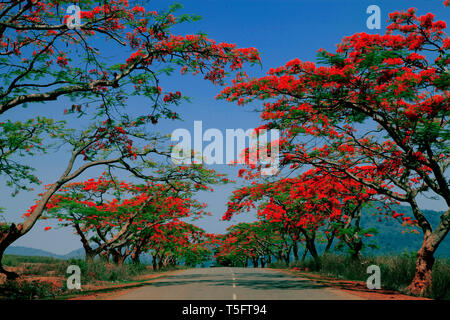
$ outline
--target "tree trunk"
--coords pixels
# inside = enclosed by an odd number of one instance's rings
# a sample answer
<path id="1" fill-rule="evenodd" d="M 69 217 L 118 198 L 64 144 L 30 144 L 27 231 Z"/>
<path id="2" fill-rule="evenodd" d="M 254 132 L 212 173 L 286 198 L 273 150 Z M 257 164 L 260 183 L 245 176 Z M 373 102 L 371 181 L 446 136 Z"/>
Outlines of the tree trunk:
<path id="1" fill-rule="evenodd" d="M 0 235 L 0 273 L 1 273 L 5 274 L 8 280 L 13 280 L 19 277 L 17 273 L 10 271 L 5 270 L 2 264 L 2 259 L 5 251 L 9 246 L 10 245 L 21 236 L 21 231 L 22 225 L 20 225 L 16 226 L 14 223 L 10 225 L 9 230 L 1 232 Z"/>
<path id="2" fill-rule="evenodd" d="M 313 238 L 311 239 L 307 238 L 306 241 L 307 248 L 309 252 L 313 258 L 317 267 L 320 267 L 321 263 L 321 260 L 317 252 Z"/>
<path id="3" fill-rule="evenodd" d="M 261 267 L 264 268 L 265 266 L 265 262 L 264 258 L 261 257 L 260 260 Z"/>
<path id="4" fill-rule="evenodd" d="M 306 258 L 308 251 L 309 251 L 307 247 L 305 247 L 305 249 L 301 259 L 302 262 L 304 262 Z"/>
<path id="5" fill-rule="evenodd" d="M 132 255 L 132 259 L 133 263 L 138 264 L 140 264 L 140 256 L 142 253 L 142 247 L 141 245 L 137 245 L 135 250 L 133 254 Z"/>
<path id="6" fill-rule="evenodd" d="M 127 255 L 120 255 L 119 253 L 117 260 L 117 264 L 118 266 L 122 266 L 124 263 L 127 257 Z"/>
<path id="7" fill-rule="evenodd" d="M 290 261 L 290 254 L 291 253 L 287 252 L 283 255 L 283 258 L 286 264 L 289 265 Z"/>
<path id="8" fill-rule="evenodd" d="M 411 293 L 416 295 L 423 296 L 426 292 L 431 286 L 432 282 L 432 268 L 435 261 L 434 254 L 436 247 L 433 243 L 433 237 L 425 235 L 424 240 L 422 246 L 418 252 L 417 255 L 415 274 L 411 284 L 409 285 L 408 290 Z"/>
<path id="9" fill-rule="evenodd" d="M 112 255 L 112 260 L 115 265 L 119 264 L 119 260 L 120 256 L 119 253 L 115 250 L 109 250 L 111 257 Z"/>
<path id="10" fill-rule="evenodd" d="M 283 255 L 281 250 L 277 252 L 277 260 L 278 262 L 282 262 L 283 260 Z"/>
<path id="11" fill-rule="evenodd" d="M 158 270 L 157 258 L 154 254 L 152 257 L 152 261 L 153 269 L 154 271 Z"/>
<path id="12" fill-rule="evenodd" d="M 91 250 L 86 250 L 86 247 L 85 250 L 85 260 L 87 264 L 88 262 L 88 264 L 92 263 L 95 257 L 95 253 Z M 106 255 L 107 260 L 109 260 L 108 255 Z"/>
<path id="13" fill-rule="evenodd" d="M 361 251 L 363 244 L 361 239 L 360 238 L 354 243 L 353 243 L 352 247 L 352 251 L 351 258 L 353 261 L 360 261 L 361 255 Z"/>
<path id="14" fill-rule="evenodd" d="M 335 236 L 335 231 L 333 231 L 331 236 L 329 237 L 327 237 L 327 243 L 325 248 L 324 253 L 325 254 L 329 253 L 330 250 L 334 240 Z"/>
<path id="15" fill-rule="evenodd" d="M 254 268 L 258 268 L 258 258 L 252 257 L 253 266 Z"/>
<path id="16" fill-rule="evenodd" d="M 133 263 L 136 264 L 141 264 L 140 259 L 140 254 L 137 254 L 135 253 L 132 259 Z"/>
<path id="17" fill-rule="evenodd" d="M 450 229 L 450 208 L 441 217 L 440 223 L 436 227 L 434 231 L 431 231 L 431 227 L 415 203 L 411 203 L 415 217 L 419 219 L 419 225 L 421 226 L 424 233 L 424 239 L 421 247 L 417 254 L 416 266 L 414 278 L 408 288 L 409 292 L 416 295 L 423 296 L 430 289 L 432 282 L 432 269 L 435 260 L 434 253 L 440 244 L 447 235 Z"/>
<path id="18" fill-rule="evenodd" d="M 296 262 L 300 261 L 299 260 L 298 250 L 299 250 L 297 241 L 294 241 L 293 245 L 293 249 L 294 261 Z"/>

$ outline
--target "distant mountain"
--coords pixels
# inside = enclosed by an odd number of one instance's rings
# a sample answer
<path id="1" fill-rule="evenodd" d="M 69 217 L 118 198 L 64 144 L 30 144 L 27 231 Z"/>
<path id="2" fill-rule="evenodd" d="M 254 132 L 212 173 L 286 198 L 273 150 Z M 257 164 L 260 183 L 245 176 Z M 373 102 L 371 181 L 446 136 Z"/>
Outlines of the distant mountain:
<path id="1" fill-rule="evenodd" d="M 63 260 L 64 259 L 70 259 L 74 258 L 79 259 L 84 259 L 85 257 L 85 250 L 82 248 L 80 248 L 72 251 L 65 255 L 61 256 Z"/>
<path id="2" fill-rule="evenodd" d="M 367 249 L 366 253 L 375 255 L 396 254 L 404 252 L 417 252 L 420 248 L 423 240 L 423 236 L 420 228 L 417 228 L 420 234 L 405 232 L 406 228 L 401 225 L 401 223 L 393 219 L 387 219 L 378 213 L 376 204 L 372 207 L 364 208 L 362 214 L 361 227 L 366 228 L 374 228 L 378 230 L 378 234 L 374 235 L 373 239 L 375 240 L 380 249 Z M 450 235 L 446 235 L 448 236 L 443 240 L 435 254 L 435 257 L 450 258 Z M 434 229 L 439 222 L 442 212 L 431 210 L 423 210 L 425 216 L 431 224 Z M 402 213 L 414 219 L 411 208 L 407 206 L 396 205 L 391 208 L 397 212 Z"/>
<path id="3" fill-rule="evenodd" d="M 72 251 L 65 255 L 61 255 L 57 254 L 47 251 L 39 249 L 32 248 L 19 246 L 11 246 L 6 249 L 5 254 L 13 255 L 28 256 L 33 256 L 50 257 L 58 259 L 62 259 L 65 260 L 73 258 L 84 258 L 84 249 L 82 248 Z"/>
<path id="4" fill-rule="evenodd" d="M 59 255 L 51 252 L 39 249 L 25 247 L 19 246 L 10 246 L 5 250 L 5 254 L 15 255 L 26 256 L 35 256 L 50 257 L 60 259 L 63 257 Z"/>

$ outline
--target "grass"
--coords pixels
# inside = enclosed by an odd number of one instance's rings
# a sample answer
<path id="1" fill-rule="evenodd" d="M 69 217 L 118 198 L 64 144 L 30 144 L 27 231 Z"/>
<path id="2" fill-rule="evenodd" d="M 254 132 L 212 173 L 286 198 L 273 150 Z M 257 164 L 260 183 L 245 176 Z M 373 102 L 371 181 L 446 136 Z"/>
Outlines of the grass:
<path id="1" fill-rule="evenodd" d="M 126 282 L 134 280 L 137 276 L 152 273 L 154 271 L 144 264 L 126 263 L 122 265 L 118 265 L 110 264 L 100 259 L 97 259 L 89 263 L 83 260 L 79 259 L 62 260 L 48 257 L 33 257 L 9 255 L 5 255 L 3 260 L 4 266 L 17 268 L 17 272 L 22 276 L 26 276 L 13 281 L 7 281 L 0 286 L 0 299 L 36 299 L 53 298 L 58 295 L 65 294 L 69 292 L 66 286 L 66 280 L 68 276 L 67 271 L 68 266 L 73 265 L 79 266 L 81 270 L 81 280 L 82 286 L 90 284 L 96 287 L 100 284 L 100 286 L 104 286 L 106 282 Z M 62 287 L 55 287 L 55 283 L 52 285 L 46 277 L 56 277 L 62 285 Z M 27 276 L 41 279 L 31 281 Z"/>
<path id="2" fill-rule="evenodd" d="M 320 266 L 316 265 L 311 259 L 304 262 L 296 262 L 291 264 L 290 267 L 308 268 L 309 271 L 317 272 L 324 275 L 347 280 L 366 281 L 369 275 L 366 273 L 368 265 L 376 265 L 380 267 L 381 273 L 381 284 L 382 288 L 395 290 L 406 293 L 406 288 L 411 282 L 414 276 L 416 258 L 415 254 L 409 254 L 405 253 L 398 256 L 364 257 L 359 261 L 352 260 L 348 257 L 334 254 L 324 256 Z M 446 259 L 437 259 L 433 267 L 432 276 L 432 286 L 426 296 L 433 299 L 450 299 L 450 260 Z M 280 267 L 280 265 L 274 267 Z"/>
<path id="3" fill-rule="evenodd" d="M 16 267 L 21 265 L 25 263 L 38 263 L 55 264 L 60 263 L 64 260 L 62 260 L 55 258 L 49 257 L 31 256 L 9 255 L 4 255 L 2 261 L 3 265 L 12 267 Z"/>
<path id="4" fill-rule="evenodd" d="M 61 276 L 66 277 L 66 272 L 69 265 L 79 265 L 85 282 L 89 283 L 93 281 L 126 281 L 131 279 L 136 276 L 150 272 L 146 265 L 138 264 L 126 263 L 120 266 L 111 264 L 99 259 L 97 259 L 88 264 L 85 260 L 79 259 L 62 260 L 49 257 L 34 257 L 9 255 L 5 255 L 3 259 L 3 264 L 8 267 L 19 267 L 23 269 L 19 272 L 22 275 L 49 276 Z"/>
<path id="5" fill-rule="evenodd" d="M 147 274 L 153 272 L 148 269 L 146 265 L 140 264 L 126 263 L 122 265 L 107 264 L 103 261 L 99 259 L 92 261 L 94 262 L 88 263 L 83 260 L 76 259 L 72 259 L 67 262 L 66 269 L 67 271 L 67 266 L 72 265 L 78 265 L 80 268 L 82 273 L 82 277 L 86 282 L 99 281 L 126 281 L 131 280 L 135 277 L 143 274 Z"/>
<path id="6" fill-rule="evenodd" d="M 0 299 L 8 299 L 13 300 L 17 299 L 22 300 L 26 300 L 41 299 L 51 297 L 55 297 L 55 293 L 51 285 L 51 284 L 43 282 L 37 281 L 6 281 L 4 284 L 0 285 Z"/>

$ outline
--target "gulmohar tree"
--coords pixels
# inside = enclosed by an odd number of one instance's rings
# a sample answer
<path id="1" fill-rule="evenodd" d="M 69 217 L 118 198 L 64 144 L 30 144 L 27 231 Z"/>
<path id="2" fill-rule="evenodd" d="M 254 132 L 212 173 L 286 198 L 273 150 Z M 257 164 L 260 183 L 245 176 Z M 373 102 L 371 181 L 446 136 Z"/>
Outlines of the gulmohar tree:
<path id="1" fill-rule="evenodd" d="M 278 128 L 282 130 L 282 148 L 284 163 L 300 168 L 304 165 L 311 165 L 336 176 L 343 175 L 374 190 L 379 196 L 411 205 L 415 219 L 414 223 L 423 231 L 423 244 L 418 252 L 415 276 L 408 289 L 415 294 L 424 294 L 431 284 L 431 273 L 434 261 L 434 252 L 450 231 L 450 190 L 447 177 L 449 164 L 449 118 L 450 53 L 450 40 L 444 31 L 447 24 L 443 21 L 435 21 L 433 13 L 417 16 L 415 8 L 390 14 L 391 23 L 384 35 L 360 33 L 345 37 L 334 53 L 319 49 L 318 58 L 321 65 L 294 59 L 284 66 L 270 70 L 267 76 L 255 80 L 241 73 L 231 87 L 225 89 L 219 97 L 242 104 L 257 99 L 266 100 L 261 116 L 266 123 L 263 128 Z M 433 194 L 443 200 L 449 207 L 441 216 L 439 224 L 433 228 L 419 206 L 418 197 L 424 193 Z"/>
<path id="2" fill-rule="evenodd" d="M 321 265 L 321 257 L 315 245 L 321 233 L 326 241 L 325 254 L 330 249 L 335 239 L 346 245 L 352 258 L 358 260 L 364 245 L 363 238 L 371 236 L 371 230 L 364 230 L 359 224 L 362 207 L 372 199 L 375 192 L 362 184 L 344 176 L 336 177 L 320 169 L 312 169 L 294 178 L 282 178 L 278 180 L 251 184 L 235 191 L 228 204 L 227 211 L 224 216 L 224 220 L 229 220 L 233 215 L 256 208 L 258 218 L 263 225 L 263 230 L 269 233 L 277 232 L 281 238 L 278 246 L 274 241 L 264 240 L 278 248 L 279 254 L 273 254 L 284 258 L 285 262 L 289 264 L 291 252 L 298 261 L 299 244 L 303 244 L 306 249 L 305 253 L 310 253 L 317 265 Z M 258 243 L 258 240 L 252 240 L 251 243 Z"/>
<path id="3" fill-rule="evenodd" d="M 256 49 L 242 49 L 227 43 L 218 44 L 204 35 L 176 35 L 170 30 L 179 23 L 196 20 L 193 16 L 184 15 L 177 17 L 173 14 L 179 6 L 173 6 L 166 12 L 149 11 L 126 0 L 93 1 L 87 0 L 77 2 L 81 9 L 81 24 L 71 30 L 67 23 L 69 18 L 64 9 L 71 1 L 41 1 L 19 0 L 1 2 L 0 10 L 0 115 L 4 116 L 12 113 L 16 107 L 33 106 L 62 98 L 72 101 L 63 111 L 69 117 L 81 117 L 85 122 L 85 127 L 69 128 L 65 122 L 54 122 L 41 119 L 34 122 L 26 121 L 11 123 L 3 120 L 1 130 L 7 136 L 1 138 L 0 174 L 8 176 L 10 185 L 24 189 L 22 178 L 36 184 L 40 179 L 31 174 L 32 168 L 24 165 L 16 158 L 22 154 L 47 150 L 47 139 L 55 138 L 60 147 L 67 151 L 68 163 L 57 181 L 47 186 L 36 204 L 25 218 L 24 223 L 0 224 L 0 261 L 5 249 L 19 238 L 28 233 L 45 211 L 52 196 L 67 183 L 94 167 L 102 167 L 107 170 L 125 170 L 146 181 L 162 181 L 171 183 L 181 176 L 190 176 L 193 181 L 202 185 L 189 168 L 182 168 L 154 170 L 161 158 L 169 155 L 168 146 L 155 146 L 162 138 L 148 130 L 162 118 L 179 119 L 178 114 L 171 109 L 183 98 L 181 92 L 165 92 L 160 81 L 161 74 L 170 75 L 177 69 L 182 73 L 202 74 L 204 78 L 216 84 L 222 82 L 228 70 L 238 70 L 247 62 L 260 62 Z M 131 96 L 138 96 L 148 101 L 148 108 L 141 108 L 137 115 L 127 111 L 127 98 Z M 18 275 L 4 270 L 0 263 L 0 271 L 12 279 Z M 119 54 L 111 55 L 112 50 Z"/>
<path id="4" fill-rule="evenodd" d="M 117 264 L 122 264 L 130 255 L 134 261 L 138 263 L 140 254 L 147 252 L 151 247 L 152 239 L 157 234 L 156 229 L 160 229 L 169 223 L 179 223 L 181 219 L 208 214 L 203 210 L 206 205 L 191 198 L 197 190 L 203 190 L 206 185 L 198 183 L 201 179 L 204 183 L 218 182 L 222 180 L 208 169 L 203 176 L 199 173 L 195 176 L 197 182 L 191 182 L 192 176 L 178 174 L 177 179 L 162 183 L 149 182 L 146 184 L 138 185 L 103 176 L 97 179 L 92 179 L 82 182 L 74 182 L 67 185 L 59 192 L 53 195 L 48 204 L 44 219 L 58 219 L 60 226 L 65 227 L 70 226 L 79 237 L 85 251 L 87 261 L 91 260 L 98 255 L 109 257 Z M 201 173 L 203 169 L 199 164 L 197 170 Z"/>

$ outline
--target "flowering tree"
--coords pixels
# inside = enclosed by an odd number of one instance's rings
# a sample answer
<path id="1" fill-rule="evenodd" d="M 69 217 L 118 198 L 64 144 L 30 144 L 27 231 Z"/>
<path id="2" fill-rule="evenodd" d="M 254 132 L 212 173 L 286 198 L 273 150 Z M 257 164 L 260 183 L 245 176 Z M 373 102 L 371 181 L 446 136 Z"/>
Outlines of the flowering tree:
<path id="1" fill-rule="evenodd" d="M 196 265 L 205 261 L 210 257 L 211 251 L 208 247 L 210 243 L 211 235 L 206 233 L 203 229 L 192 224 L 181 221 L 172 221 L 161 226 L 158 233 L 152 238 L 153 242 L 148 243 L 149 252 L 151 252 L 154 260 L 153 262 L 154 268 L 161 268 L 170 264 L 174 265 L 178 263 L 183 263 L 187 266 L 195 267 Z"/>
<path id="2" fill-rule="evenodd" d="M 424 240 L 418 254 L 415 276 L 409 288 L 412 293 L 423 294 L 431 283 L 431 272 L 434 261 L 433 254 L 450 230 L 450 209 L 442 214 L 439 224 L 433 228 L 418 205 L 417 197 L 424 192 L 434 193 L 450 206 L 450 191 L 446 175 L 449 163 L 448 127 L 450 74 L 448 69 L 450 40 L 443 31 L 446 27 L 445 21 L 435 21 L 432 13 L 417 17 L 415 8 L 407 11 L 390 13 L 391 22 L 385 35 L 360 33 L 344 38 L 334 54 L 320 49 L 318 56 L 321 66 L 296 59 L 289 62 L 284 66 L 270 70 L 267 76 L 257 79 L 251 79 L 242 75 L 237 78 L 233 86 L 224 90 L 220 97 L 243 104 L 254 99 L 268 100 L 261 114 L 268 128 L 280 128 L 283 132 L 284 161 L 297 166 L 304 164 L 312 165 L 334 175 L 344 175 L 395 201 L 407 203 L 411 206 L 417 224 L 423 232 Z"/>
<path id="3" fill-rule="evenodd" d="M 72 17 L 64 12 L 63 7 L 71 1 L 20 1 L 5 1 L 0 4 L 0 68 L 7 71 L 0 74 L 0 114 L 12 113 L 15 107 L 51 101 L 62 97 L 75 101 L 64 110 L 68 117 L 78 116 L 89 121 L 86 129 L 68 129 L 64 124 L 40 126 L 39 130 L 30 129 L 32 124 L 25 122 L 13 124 L 3 123 L 1 129 L 8 135 L 2 139 L 1 174 L 10 175 L 11 183 L 21 187 L 17 182 L 19 178 L 39 181 L 30 175 L 31 168 L 14 164 L 11 160 L 21 152 L 28 152 L 31 141 L 37 151 L 39 139 L 52 137 L 69 149 L 67 166 L 59 178 L 45 189 L 40 198 L 21 224 L 2 224 L 0 230 L 0 260 L 7 247 L 30 230 L 48 207 L 48 202 L 57 191 L 91 167 L 106 166 L 108 170 L 125 170 L 148 181 L 166 182 L 173 187 L 177 178 L 190 175 L 193 182 L 203 185 L 194 167 L 165 168 L 155 171 L 158 161 L 169 155 L 167 146 L 157 150 L 155 142 L 162 138 L 148 132 L 149 126 L 157 123 L 160 118 L 178 119 L 178 115 L 170 107 L 178 104 L 183 95 L 179 92 L 165 92 L 160 84 L 160 74 L 172 75 L 176 67 L 183 73 L 201 74 L 214 83 L 222 83 L 227 71 L 240 69 L 245 62 L 259 62 L 259 57 L 255 49 L 241 49 L 231 44 L 224 43 L 218 44 L 203 35 L 175 35 L 170 30 L 177 24 L 196 19 L 186 15 L 174 17 L 175 6 L 164 12 L 148 11 L 140 5 L 133 6 L 126 0 L 116 0 L 104 1 L 99 5 L 90 0 L 78 1 L 81 11 L 81 20 L 79 25 L 74 26 Z M 127 97 L 137 95 L 148 99 L 150 107 L 136 116 L 127 112 L 126 103 Z M 4 270 L 0 263 L 0 271 L 11 278 L 17 275 Z M 112 58 L 109 53 L 113 50 L 121 53 Z M 20 135 L 12 138 L 6 130 Z"/>
<path id="4" fill-rule="evenodd" d="M 107 256 L 111 255 L 115 263 L 122 264 L 127 257 L 132 256 L 133 260 L 137 262 L 140 254 L 147 251 L 150 239 L 155 233 L 155 228 L 160 228 L 164 224 L 195 215 L 202 216 L 204 205 L 191 198 L 195 190 L 203 189 L 203 185 L 191 182 L 192 175 L 187 174 L 183 177 L 178 175 L 177 180 L 170 183 L 156 183 L 150 182 L 145 185 L 137 185 L 118 181 L 117 179 L 102 177 L 79 183 L 70 183 L 52 197 L 47 206 L 48 214 L 44 217 L 58 219 L 61 226 L 71 226 L 80 238 L 86 253 L 86 258 L 89 262 L 95 256 L 103 253 Z M 205 181 L 213 175 L 202 174 L 200 167 L 196 179 Z"/>
<path id="5" fill-rule="evenodd" d="M 225 43 L 217 44 L 212 40 L 203 35 L 176 35 L 170 31 L 175 25 L 197 19 L 193 16 L 184 15 L 177 17 L 173 14 L 180 6 L 173 6 L 166 12 L 150 11 L 139 5 L 133 6 L 130 0 L 108 0 L 96 5 L 96 1 L 88 0 L 76 1 L 81 9 L 79 25 L 73 25 L 73 18 L 64 10 L 73 2 L 66 0 L 47 0 L 43 1 L 17 0 L 15 1 L 3 1 L 0 5 L 0 49 L 1 54 L 0 67 L 9 72 L 2 72 L 0 76 L 0 114 L 24 104 L 55 100 L 62 96 L 76 99 L 79 102 L 72 107 L 79 111 L 96 101 L 103 100 L 111 104 L 124 104 L 126 97 L 136 94 L 150 98 L 150 108 L 161 108 L 166 116 L 175 117 L 172 111 L 166 108 L 164 104 L 176 102 L 181 96 L 180 92 L 164 95 L 159 85 L 158 74 L 162 72 L 171 73 L 174 66 L 182 66 L 182 72 L 203 73 L 205 78 L 216 83 L 221 82 L 225 75 L 225 69 L 228 64 L 232 70 L 240 68 L 245 61 L 259 61 L 256 49 L 238 49 L 233 45 Z M 120 53 L 111 58 L 112 51 Z M 99 106 L 104 112 L 106 106 Z M 162 62 L 164 68 L 158 69 Z"/>
<path id="6" fill-rule="evenodd" d="M 362 206 L 371 199 L 373 193 L 370 189 L 359 183 L 345 177 L 337 178 L 321 170 L 315 169 L 306 172 L 295 178 L 285 178 L 272 182 L 255 183 L 247 187 L 234 191 L 234 195 L 228 205 L 228 209 L 223 218 L 229 220 L 234 214 L 257 207 L 254 204 L 259 203 L 257 208 L 259 218 L 269 223 L 277 225 L 277 231 L 284 236 L 288 236 L 289 241 L 285 241 L 284 245 L 285 251 L 285 261 L 289 263 L 289 256 L 293 249 L 296 260 L 298 260 L 298 242 L 304 242 L 306 248 L 317 264 L 320 264 L 320 257 L 315 245 L 319 230 L 324 229 L 328 242 L 325 250 L 328 251 L 331 246 L 335 236 L 340 239 L 349 247 L 352 257 L 358 260 L 360 251 L 363 247 L 363 236 L 370 236 L 368 230 L 364 230 L 360 227 L 359 222 Z"/>
<path id="7" fill-rule="evenodd" d="M 34 173 L 34 168 L 24 164 L 17 160 L 18 157 L 33 156 L 40 152 L 45 153 L 49 147 L 49 142 L 45 138 L 45 134 L 53 132 L 53 134 L 64 131 L 64 124 L 60 122 L 55 122 L 54 120 L 41 117 L 34 118 L 23 122 L 19 121 L 14 122 L 9 120 L 0 123 L 0 175 L 5 177 L 7 185 L 14 188 L 13 195 L 15 195 L 21 190 L 30 190 L 30 184 L 38 184 L 39 180 Z"/>
<path id="8" fill-rule="evenodd" d="M 75 130 L 58 128 L 58 130 L 50 133 L 64 145 L 70 146 L 69 151 L 69 157 L 67 165 L 60 177 L 52 184 L 47 186 L 44 192 L 39 195 L 39 199 L 35 205 L 31 207 L 25 216 L 25 221 L 17 225 L 13 223 L 3 227 L 0 233 L 0 261 L 3 254 L 7 247 L 19 238 L 28 233 L 47 208 L 52 195 L 68 182 L 74 179 L 90 168 L 100 166 L 115 167 L 119 169 L 128 170 L 132 165 L 127 160 L 132 162 L 137 161 L 138 157 L 142 157 L 146 158 L 152 153 L 158 153 L 155 148 L 153 138 L 145 136 L 141 136 L 141 142 L 148 142 L 141 148 L 133 147 L 133 141 L 129 139 L 123 125 L 104 127 L 97 123 L 93 123 L 90 127 L 84 130 Z M 0 272 L 5 273 L 9 278 L 17 276 L 3 269 L 0 263 Z M 131 133 L 136 128 L 130 127 L 126 129 Z"/>
<path id="9" fill-rule="evenodd" d="M 245 250 L 245 248 L 242 248 L 241 243 L 243 237 L 239 237 L 240 232 L 234 232 L 230 229 L 236 229 L 236 226 L 233 226 L 227 229 L 227 234 L 223 235 L 216 235 L 219 242 L 214 252 L 214 256 L 216 260 L 219 265 L 235 267 L 248 267 L 248 262 L 252 257 L 250 253 Z M 257 257 L 253 257 L 254 261 L 258 258 Z"/>

